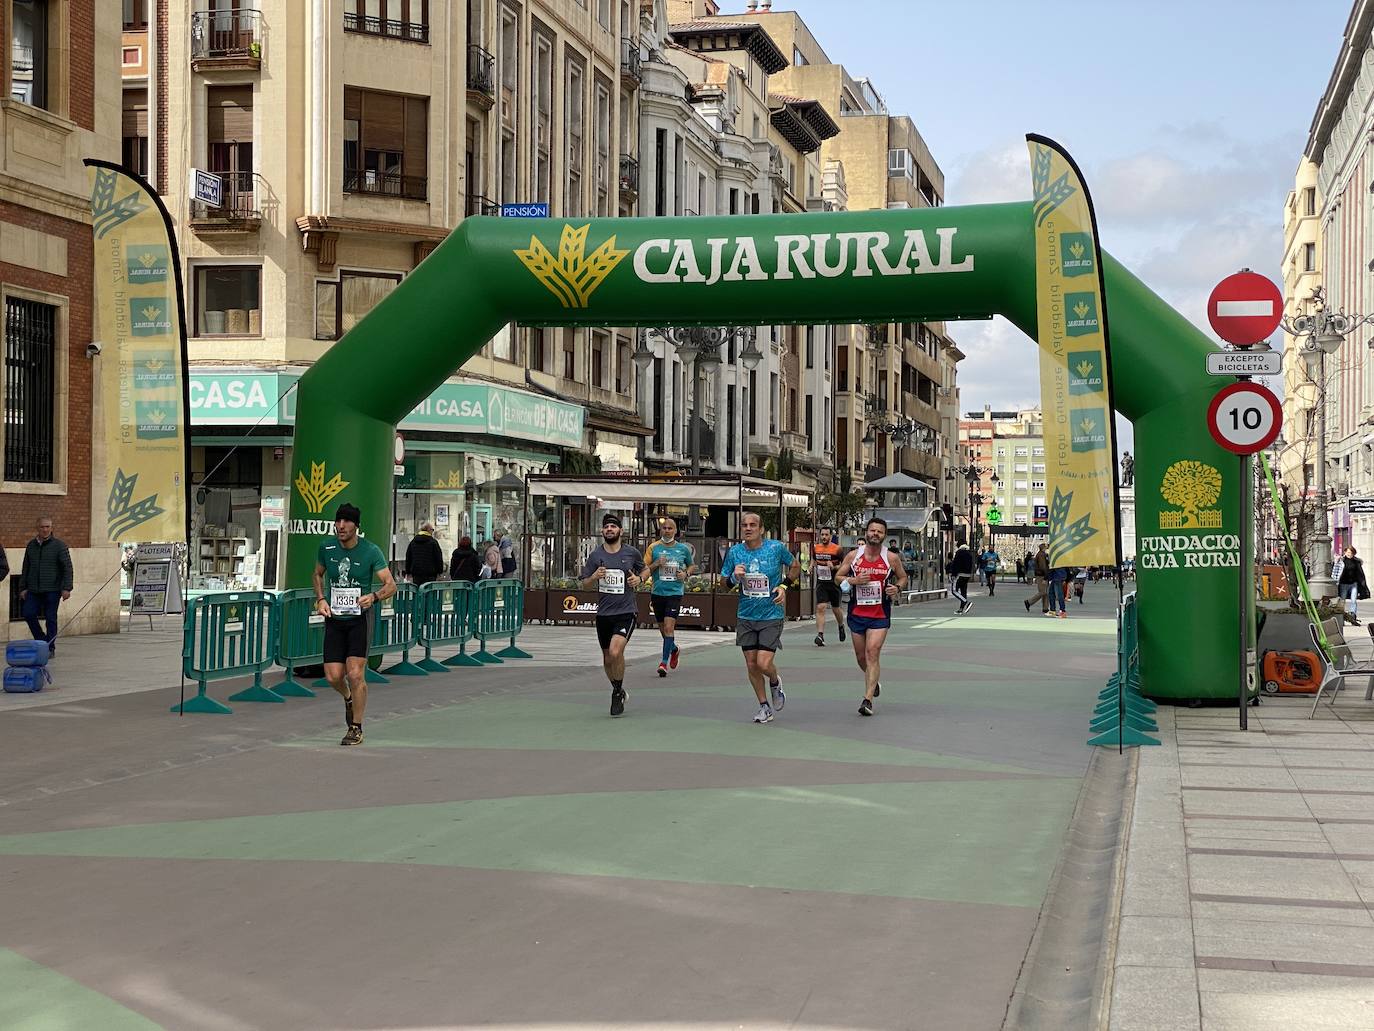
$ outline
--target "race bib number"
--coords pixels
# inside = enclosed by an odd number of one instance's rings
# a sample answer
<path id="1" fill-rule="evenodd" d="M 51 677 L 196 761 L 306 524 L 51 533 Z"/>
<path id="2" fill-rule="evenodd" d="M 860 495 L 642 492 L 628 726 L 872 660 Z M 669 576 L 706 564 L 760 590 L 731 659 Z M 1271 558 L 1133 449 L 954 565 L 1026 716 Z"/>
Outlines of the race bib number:
<path id="1" fill-rule="evenodd" d="M 828 564 L 826 565 L 818 565 L 816 568 L 816 581 L 833 581 L 833 570 Z"/>
<path id="2" fill-rule="evenodd" d="M 876 582 L 855 585 L 855 598 L 857 603 L 861 605 L 872 605 L 881 603 L 883 593 L 883 584 Z"/>
<path id="3" fill-rule="evenodd" d="M 331 587 L 330 609 L 334 615 L 360 615 L 362 611 L 360 605 L 361 588 L 347 588 Z"/>
<path id="4" fill-rule="evenodd" d="M 667 561 L 660 567 L 659 578 L 660 582 L 675 582 L 678 580 L 679 566 L 676 561 Z"/>
<path id="5" fill-rule="evenodd" d="M 599 593 L 622 595 L 625 593 L 626 578 L 624 570 L 606 569 L 605 574 L 599 583 Z"/>
<path id="6" fill-rule="evenodd" d="M 747 573 L 744 578 L 744 596 L 748 598 L 762 599 L 770 597 L 772 592 L 770 586 L 768 575 L 757 573 Z"/>

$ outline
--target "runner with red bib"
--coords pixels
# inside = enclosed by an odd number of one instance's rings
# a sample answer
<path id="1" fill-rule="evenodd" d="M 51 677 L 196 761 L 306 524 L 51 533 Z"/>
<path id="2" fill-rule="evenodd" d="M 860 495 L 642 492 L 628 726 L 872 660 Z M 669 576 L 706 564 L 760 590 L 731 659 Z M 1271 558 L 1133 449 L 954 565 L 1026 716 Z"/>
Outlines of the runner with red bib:
<path id="1" fill-rule="evenodd" d="M 874 517 L 867 523 L 863 547 L 851 553 L 843 561 L 837 574 L 843 592 L 851 596 L 847 621 L 858 666 L 865 674 L 865 694 L 857 712 L 862 716 L 873 716 L 873 700 L 880 695 L 880 653 L 889 631 L 892 602 L 907 585 L 908 577 L 900 554 L 883 546 L 889 527 L 883 519 Z"/>

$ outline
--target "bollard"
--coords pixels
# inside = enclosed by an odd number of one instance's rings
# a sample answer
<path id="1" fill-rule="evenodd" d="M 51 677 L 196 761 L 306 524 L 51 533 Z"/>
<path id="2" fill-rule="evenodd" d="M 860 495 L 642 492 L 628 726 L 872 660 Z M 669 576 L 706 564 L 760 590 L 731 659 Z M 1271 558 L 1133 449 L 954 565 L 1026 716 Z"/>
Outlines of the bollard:
<path id="1" fill-rule="evenodd" d="M 466 643 L 472 639 L 471 614 L 474 594 L 472 584 L 466 581 L 451 581 L 426 584 L 420 589 L 421 601 L 420 643 L 424 646 L 425 656 L 417 665 L 430 672 L 445 672 L 455 667 L 481 665 L 479 661 L 465 654 Z M 432 658 L 435 646 L 459 645 L 459 653 L 441 662 Z"/>
<path id="2" fill-rule="evenodd" d="M 324 617 L 315 613 L 316 598 L 312 587 L 284 591 L 277 595 L 278 629 L 276 640 L 275 662 L 285 670 L 285 679 L 271 688 L 276 694 L 292 697 L 316 697 L 315 692 L 295 679 L 294 672 L 299 666 L 322 663 Z"/>
<path id="3" fill-rule="evenodd" d="M 508 658 L 532 658 L 530 654 L 516 647 L 516 637 L 523 627 L 524 589 L 520 581 L 512 579 L 495 579 L 479 582 L 475 587 L 476 601 L 474 608 L 474 635 L 481 645 L 474 658 L 486 663 L 499 663 Z M 487 650 L 487 640 L 509 638 L 509 646 L 493 654 Z"/>
<path id="4" fill-rule="evenodd" d="M 189 602 L 183 626 L 183 675 L 197 682 L 197 694 L 191 699 L 171 707 L 171 712 L 216 714 L 231 713 L 230 707 L 208 696 L 207 685 L 210 681 L 253 675 L 253 685 L 229 697 L 230 701 L 282 703 L 284 698 L 262 684 L 262 672 L 273 664 L 277 626 L 277 608 L 273 595 L 267 592 L 237 592 L 204 595 Z"/>

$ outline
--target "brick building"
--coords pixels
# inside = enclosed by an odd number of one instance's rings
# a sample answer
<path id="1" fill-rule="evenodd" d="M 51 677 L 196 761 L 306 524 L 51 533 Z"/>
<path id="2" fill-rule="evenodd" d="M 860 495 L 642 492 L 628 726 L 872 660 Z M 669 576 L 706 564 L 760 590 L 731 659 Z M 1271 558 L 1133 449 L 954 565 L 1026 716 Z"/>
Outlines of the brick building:
<path id="1" fill-rule="evenodd" d="M 119 5 L 99 0 L 3 0 L 0 4 L 0 38 L 8 55 L 0 98 L 0 299 L 4 314 L 4 376 L 0 381 L 2 474 L 0 478 L 0 539 L 16 569 L 37 518 L 51 515 L 57 535 L 71 546 L 76 582 L 73 598 L 63 609 L 64 633 L 111 631 L 118 626 L 117 552 L 92 537 L 93 515 L 105 499 L 93 497 L 92 484 L 103 482 L 103 455 L 91 427 L 101 416 L 91 388 L 97 360 L 86 356 L 92 337 L 92 237 L 84 157 L 119 160 Z M 24 636 L 12 579 L 0 593 L 0 639 L 9 639 L 11 626 Z"/>

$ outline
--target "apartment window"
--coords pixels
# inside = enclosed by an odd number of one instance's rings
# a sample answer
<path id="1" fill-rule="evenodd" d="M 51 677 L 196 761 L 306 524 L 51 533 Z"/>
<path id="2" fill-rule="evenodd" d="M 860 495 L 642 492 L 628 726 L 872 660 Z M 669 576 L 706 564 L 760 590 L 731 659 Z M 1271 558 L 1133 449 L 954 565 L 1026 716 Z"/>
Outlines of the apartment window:
<path id="1" fill-rule="evenodd" d="M 685 168 L 683 140 L 682 135 L 674 134 L 674 173 L 675 177 L 674 192 L 674 215 L 682 215 L 684 210 Z"/>
<path id="2" fill-rule="evenodd" d="M 788 394 L 787 426 L 789 431 L 795 433 L 798 431 L 798 402 L 796 389 L 789 389 Z"/>
<path id="3" fill-rule="evenodd" d="M 800 67 L 805 66 L 809 63 L 800 50 L 800 49 L 794 46 L 793 61 L 794 66 Z"/>
<path id="4" fill-rule="evenodd" d="M 146 30 L 148 25 L 147 14 L 148 0 L 123 0 L 123 20 L 122 27 L 124 31 L 137 31 Z"/>
<path id="5" fill-rule="evenodd" d="M 517 141 L 519 105 L 518 101 L 520 30 L 519 14 L 506 7 L 501 8 L 500 44 L 498 55 L 500 64 L 499 79 L 501 85 L 500 108 L 500 164 L 499 177 L 502 202 L 513 203 L 520 199 L 517 195 L 518 156 Z"/>
<path id="6" fill-rule="evenodd" d="M 585 73 L 582 63 L 570 56 L 567 61 L 565 84 L 565 134 L 568 142 L 567 163 L 565 178 L 565 214 L 569 217 L 580 217 L 583 212 L 583 184 L 585 160 L 584 118 L 585 98 Z M 602 180 L 604 174 L 598 164 L 598 181 Z"/>
<path id="7" fill-rule="evenodd" d="M 1310 187 L 1303 190 L 1304 204 L 1304 215 L 1309 216 L 1314 216 L 1317 214 L 1316 205 L 1316 193 L 1315 188 Z"/>
<path id="8" fill-rule="evenodd" d="M 1014 506 L 1019 508 L 1029 507 L 1029 502 L 1027 498 L 1021 497 L 1014 498 Z"/>
<path id="9" fill-rule="evenodd" d="M 194 289 L 195 335 L 199 337 L 212 336 L 260 336 L 260 267 L 249 265 L 199 266 L 194 269 Z"/>
<path id="10" fill-rule="evenodd" d="M 606 371 L 605 367 L 607 344 L 607 338 L 605 334 L 600 332 L 594 332 L 592 336 L 591 381 L 592 386 L 602 388 L 606 386 Z"/>
<path id="11" fill-rule="evenodd" d="M 751 369 L 748 374 L 748 389 L 750 401 L 749 406 L 749 433 L 751 437 L 757 434 L 756 424 L 757 371 Z"/>
<path id="12" fill-rule="evenodd" d="M 537 327 L 529 329 L 529 343 L 530 367 L 535 371 L 552 374 L 552 356 L 550 352 L 549 330 L 541 327 Z"/>
<path id="13" fill-rule="evenodd" d="M 1033 480 L 1031 486 L 1032 490 L 1039 491 L 1043 491 L 1045 488 L 1045 480 Z M 1041 503 L 1038 500 L 1037 503 Z"/>
<path id="14" fill-rule="evenodd" d="M 996 455 L 999 457 L 1005 457 L 1006 453 L 1006 447 L 997 447 L 996 450 Z"/>
<path id="15" fill-rule="evenodd" d="M 207 151 L 209 170 L 224 177 L 231 193 L 242 188 L 250 191 L 254 157 L 253 100 L 252 86 L 209 86 L 207 93 Z"/>
<path id="16" fill-rule="evenodd" d="M 316 340 L 337 340 L 349 331 L 400 284 L 400 273 L 382 273 L 341 271 L 339 281 L 316 281 Z"/>
<path id="17" fill-rule="evenodd" d="M 728 214 L 734 215 L 739 213 L 739 195 L 740 191 L 736 188 L 730 188 L 728 192 Z"/>
<path id="18" fill-rule="evenodd" d="M 663 454 L 665 449 L 664 418 L 665 385 L 664 374 L 664 362 L 662 358 L 655 357 L 652 364 L 653 372 L 653 448 L 656 453 Z"/>
<path id="19" fill-rule="evenodd" d="M 770 423 L 769 427 L 770 435 L 777 435 L 778 429 L 778 420 L 777 416 L 780 399 L 778 377 L 776 373 L 770 373 L 770 393 L 769 397 L 770 403 Z"/>
<path id="20" fill-rule="evenodd" d="M 1014 467 L 1014 472 L 1018 474 L 1027 474 L 1030 470 L 1028 464 L 1022 463 L 1017 463 Z"/>
<path id="21" fill-rule="evenodd" d="M 809 369 L 814 368 L 814 348 L 815 326 L 811 325 L 807 325 L 804 330 L 805 340 L 805 367 Z"/>
<path id="22" fill-rule="evenodd" d="M 532 155 L 531 182 L 534 194 L 531 200 L 546 201 L 551 197 L 552 152 L 553 58 L 554 48 L 552 40 L 544 33 L 536 33 L 534 38 L 533 59 L 533 117 L 535 124 L 535 144 Z"/>
<path id="23" fill-rule="evenodd" d="M 1024 491 L 1028 489 L 1026 480 L 1020 479 L 1022 480 L 1016 480 L 1014 484 L 1014 489 L 1018 491 Z"/>
<path id="24" fill-rule="evenodd" d="M 736 463 L 736 389 L 735 385 L 729 384 L 726 390 L 726 421 L 725 425 L 726 443 L 726 464 L 733 467 Z"/>
<path id="25" fill-rule="evenodd" d="M 1028 457 L 1029 449 L 1025 447 L 1017 447 L 1014 452 L 1015 456 L 1021 458 Z"/>
<path id="26" fill-rule="evenodd" d="M 51 482 L 55 479 L 58 331 L 58 310 L 55 306 L 16 297 L 6 297 L 5 307 L 4 430 L 4 480 L 20 482 Z"/>
<path id="27" fill-rule="evenodd" d="M 1314 272 L 1316 269 L 1316 248 L 1315 243 L 1305 243 L 1303 246 L 1303 270 L 1306 272 Z"/>
<path id="28" fill-rule="evenodd" d="M 1041 495 L 1039 496 L 1035 496 L 1031 499 L 1034 506 L 1043 506 L 1046 502 L 1045 496 Z"/>
<path id="29" fill-rule="evenodd" d="M 611 0 L 597 0 L 597 21 L 602 28 L 609 30 L 611 21 Z"/>
<path id="30" fill-rule="evenodd" d="M 633 376 L 632 371 L 633 366 L 629 341 L 618 337 L 616 347 L 616 391 L 621 394 L 628 395 Z"/>
<path id="31" fill-rule="evenodd" d="M 49 0 L 12 0 L 11 27 L 11 95 L 15 100 L 44 109 L 48 108 L 49 83 L 48 36 Z"/>
<path id="32" fill-rule="evenodd" d="M 815 452 L 814 439 L 814 413 L 813 396 L 809 394 L 805 398 L 805 433 L 807 445 L 807 452 Z"/>
<path id="33" fill-rule="evenodd" d="M 1038 464 L 1034 464 L 1032 471 L 1036 474 L 1044 474 L 1045 470 L 1045 465 L 1041 463 L 1036 463 Z"/>
<path id="34" fill-rule="evenodd" d="M 612 115 L 611 86 L 598 74 L 595 84 L 596 205 L 596 214 L 603 217 L 612 214 L 610 207 L 611 188 L 610 184 L 611 138 Z"/>
<path id="35" fill-rule="evenodd" d="M 569 381 L 576 381 L 576 330 L 570 326 L 563 329 L 563 354 L 562 377 Z"/>
<path id="36" fill-rule="evenodd" d="M 122 135 L 122 164 L 129 171 L 145 176 L 148 172 L 148 112 L 147 89 L 128 89 L 123 92 Z"/>
<path id="37" fill-rule="evenodd" d="M 914 178 L 914 158 L 910 151 L 904 149 L 890 149 L 888 153 L 888 174 L 889 178 L 901 177 Z"/>
<path id="38" fill-rule="evenodd" d="M 344 87 L 344 117 L 343 188 L 345 193 L 363 193 L 422 200 L 427 199 L 428 102 L 426 98 Z"/>
<path id="39" fill-rule="evenodd" d="M 344 29 L 350 31 L 421 43 L 428 42 L 429 0 L 345 0 Z"/>
<path id="40" fill-rule="evenodd" d="M 666 129 L 657 128 L 655 138 L 655 216 L 662 216 L 666 214 L 666 164 L 667 138 Z"/>
<path id="41" fill-rule="evenodd" d="M 1045 454 L 1045 449 L 1042 447 L 1036 447 L 1032 449 L 1032 457 L 1043 457 Z"/>

